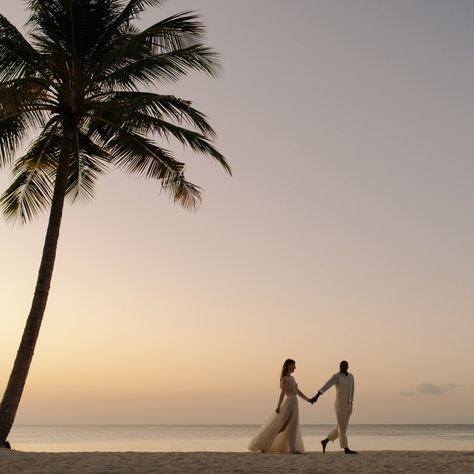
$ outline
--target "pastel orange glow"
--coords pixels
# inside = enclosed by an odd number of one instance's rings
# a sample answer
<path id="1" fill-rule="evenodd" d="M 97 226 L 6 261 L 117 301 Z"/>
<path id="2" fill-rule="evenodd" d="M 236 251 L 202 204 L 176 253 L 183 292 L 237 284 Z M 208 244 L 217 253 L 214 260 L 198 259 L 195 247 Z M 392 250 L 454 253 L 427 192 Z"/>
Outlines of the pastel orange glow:
<path id="1" fill-rule="evenodd" d="M 18 424 L 113 424 L 260 423 L 277 402 L 279 370 L 285 357 L 296 359 L 295 377 L 304 393 L 312 396 L 346 358 L 357 381 L 353 423 L 474 423 L 474 360 L 472 356 L 474 256 L 473 123 L 472 87 L 474 76 L 472 57 L 474 6 L 468 2 L 299 1 L 269 0 L 246 2 L 206 0 L 170 0 L 147 20 L 185 10 L 199 10 L 209 30 L 208 41 L 222 56 L 223 72 L 217 80 L 194 76 L 168 90 L 190 99 L 209 116 L 219 136 L 217 144 L 233 167 L 234 177 L 228 177 L 215 164 L 182 151 L 190 179 L 204 188 L 203 207 L 193 214 L 171 204 L 155 184 L 111 172 L 99 181 L 95 201 L 66 206 L 48 307 L 17 419 Z M 46 224 L 45 216 L 24 227 L 1 223 L 2 249 L 0 272 L 2 328 L 0 338 L 0 390 L 6 385 L 32 297 Z M 323 397 L 316 407 L 301 405 L 301 423 L 331 423 L 333 396 Z M 2 1 L 1 12 L 19 27 L 26 18 L 21 1 Z M 5 171 L 0 177 L 2 191 L 11 177 Z"/>

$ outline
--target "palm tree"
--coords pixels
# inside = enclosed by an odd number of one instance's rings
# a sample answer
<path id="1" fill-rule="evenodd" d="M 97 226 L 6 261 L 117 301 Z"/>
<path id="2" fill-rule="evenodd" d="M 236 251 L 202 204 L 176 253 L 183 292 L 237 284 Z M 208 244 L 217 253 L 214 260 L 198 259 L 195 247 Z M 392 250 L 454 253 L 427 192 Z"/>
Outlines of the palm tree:
<path id="1" fill-rule="evenodd" d="M 162 20 L 143 30 L 134 23 L 146 8 L 161 5 L 163 0 L 29 0 L 29 42 L 4 16 L 0 15 L 0 168 L 13 164 L 13 180 L 0 199 L 6 217 L 27 222 L 42 212 L 49 210 L 49 218 L 35 292 L 18 352 L 0 407 L 0 444 L 8 447 L 7 438 L 15 418 L 28 373 L 46 306 L 53 271 L 65 196 L 75 200 L 82 196 L 93 197 L 96 179 L 112 165 L 128 173 L 156 179 L 173 200 L 189 209 L 200 204 L 200 188 L 185 179 L 183 163 L 176 160 L 170 151 L 160 146 L 157 140 L 173 138 L 194 151 L 211 156 L 230 174 L 229 164 L 213 145 L 215 134 L 205 115 L 191 106 L 191 102 L 169 95 L 152 92 L 157 83 L 174 83 L 193 70 L 215 76 L 218 66 L 216 52 L 203 44 L 204 27 L 194 12 L 183 12 Z M 32 130 L 38 131 L 22 157 L 15 159 L 15 154 Z"/>

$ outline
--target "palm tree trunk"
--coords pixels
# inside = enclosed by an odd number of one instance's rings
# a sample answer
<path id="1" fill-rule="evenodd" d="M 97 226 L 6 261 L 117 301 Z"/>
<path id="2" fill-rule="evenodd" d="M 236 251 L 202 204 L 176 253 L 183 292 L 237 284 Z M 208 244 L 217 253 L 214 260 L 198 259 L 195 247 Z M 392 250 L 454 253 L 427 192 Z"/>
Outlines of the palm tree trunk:
<path id="1" fill-rule="evenodd" d="M 68 177 L 69 163 L 72 147 L 72 140 L 73 134 L 71 130 L 64 132 L 60 159 L 58 165 L 50 213 L 49 219 L 35 291 L 31 307 L 14 364 L 0 407 L 0 447 L 10 447 L 7 438 L 13 424 L 25 384 L 46 307 L 55 260 L 63 209 Z"/>

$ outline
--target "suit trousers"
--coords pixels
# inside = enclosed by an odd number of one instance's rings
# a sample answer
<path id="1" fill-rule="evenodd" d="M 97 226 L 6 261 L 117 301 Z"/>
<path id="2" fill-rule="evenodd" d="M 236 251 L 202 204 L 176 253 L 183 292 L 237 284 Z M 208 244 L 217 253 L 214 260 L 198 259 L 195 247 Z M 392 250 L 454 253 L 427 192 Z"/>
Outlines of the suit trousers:
<path id="1" fill-rule="evenodd" d="M 336 400 L 335 405 L 335 410 L 336 414 L 337 424 L 336 428 L 328 434 L 327 438 L 331 441 L 335 441 L 338 437 L 340 444 L 341 448 L 348 448 L 348 443 L 346 433 L 348 425 L 349 419 L 352 413 L 352 405 L 346 401 L 345 402 Z"/>

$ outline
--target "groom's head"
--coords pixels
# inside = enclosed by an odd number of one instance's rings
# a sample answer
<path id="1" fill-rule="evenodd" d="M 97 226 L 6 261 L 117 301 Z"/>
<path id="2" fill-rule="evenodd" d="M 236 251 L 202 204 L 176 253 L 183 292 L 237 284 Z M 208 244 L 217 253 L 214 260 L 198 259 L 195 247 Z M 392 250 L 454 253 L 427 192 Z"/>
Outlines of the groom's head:
<path id="1" fill-rule="evenodd" d="M 340 372 L 343 373 L 347 373 L 349 366 L 348 362 L 344 360 L 340 362 Z"/>

